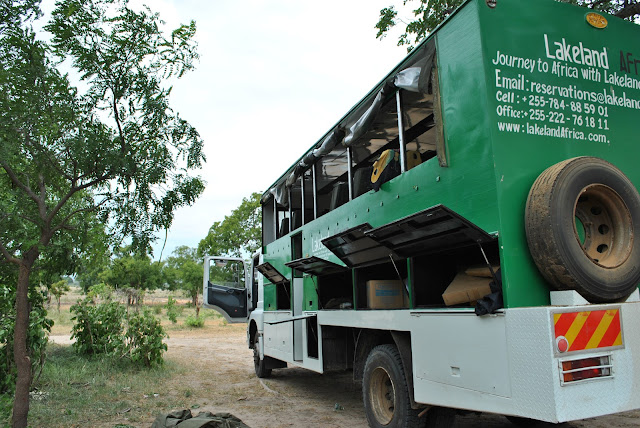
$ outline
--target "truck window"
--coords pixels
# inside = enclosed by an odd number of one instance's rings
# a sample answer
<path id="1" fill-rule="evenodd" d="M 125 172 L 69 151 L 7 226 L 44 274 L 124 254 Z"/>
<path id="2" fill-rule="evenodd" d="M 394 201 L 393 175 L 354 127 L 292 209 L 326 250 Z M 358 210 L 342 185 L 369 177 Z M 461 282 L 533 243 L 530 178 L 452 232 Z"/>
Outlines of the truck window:
<path id="1" fill-rule="evenodd" d="M 213 285 L 242 289 L 245 288 L 245 278 L 244 265 L 242 261 L 227 260 L 211 259 L 209 269 L 209 282 Z"/>

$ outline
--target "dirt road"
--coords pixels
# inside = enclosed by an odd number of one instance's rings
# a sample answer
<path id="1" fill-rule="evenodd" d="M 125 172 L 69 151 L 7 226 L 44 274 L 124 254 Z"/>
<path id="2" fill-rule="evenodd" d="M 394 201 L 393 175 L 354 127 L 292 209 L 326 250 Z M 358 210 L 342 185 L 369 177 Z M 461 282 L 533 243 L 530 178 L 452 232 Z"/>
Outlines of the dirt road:
<path id="1" fill-rule="evenodd" d="M 297 368 L 274 370 L 271 378 L 262 381 L 255 376 L 253 368 L 252 352 L 246 347 L 244 325 L 230 325 L 202 331 L 192 331 L 181 334 L 174 333 L 169 340 L 167 358 L 192 368 L 180 380 L 176 395 L 188 390 L 197 409 L 192 411 L 231 412 L 253 428 L 298 427 L 345 427 L 354 428 L 367 426 L 361 399 L 361 390 L 352 383 L 351 373 L 323 375 Z M 559 425 L 564 428 L 583 428 L 640 427 L 640 411 L 626 413 Z M 470 415 L 457 417 L 456 428 L 484 427 L 495 428 L 508 428 L 513 427 L 504 417 L 496 415 Z"/>

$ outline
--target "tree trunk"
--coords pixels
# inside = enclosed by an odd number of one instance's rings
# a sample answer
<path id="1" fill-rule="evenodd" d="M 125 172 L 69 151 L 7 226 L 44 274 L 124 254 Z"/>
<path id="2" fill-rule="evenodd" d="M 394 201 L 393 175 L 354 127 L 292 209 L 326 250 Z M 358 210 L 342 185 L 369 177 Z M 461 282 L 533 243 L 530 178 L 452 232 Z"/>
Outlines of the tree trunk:
<path id="1" fill-rule="evenodd" d="M 192 302 L 196 310 L 196 318 L 199 318 L 200 306 L 199 308 L 198 299 L 198 294 L 195 294 L 192 299 Z"/>
<path id="2" fill-rule="evenodd" d="M 15 395 L 15 399 L 13 407 L 12 424 L 13 428 L 22 428 L 27 427 L 27 421 L 29 409 L 29 391 L 31 383 L 31 363 L 27 347 L 27 337 L 29 321 L 29 303 L 28 299 L 29 279 L 33 263 L 37 255 L 27 254 L 20 265 L 16 295 L 16 319 L 14 333 L 14 360 L 17 370 L 17 375 Z"/>

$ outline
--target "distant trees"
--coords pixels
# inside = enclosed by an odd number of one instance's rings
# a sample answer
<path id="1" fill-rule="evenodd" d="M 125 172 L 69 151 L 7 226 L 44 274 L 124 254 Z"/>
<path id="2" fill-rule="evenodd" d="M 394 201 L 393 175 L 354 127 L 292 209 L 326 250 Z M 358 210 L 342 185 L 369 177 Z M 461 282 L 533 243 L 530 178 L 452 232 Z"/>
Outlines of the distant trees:
<path id="1" fill-rule="evenodd" d="M 205 238 L 201 240 L 198 246 L 198 254 L 202 256 L 206 254 L 213 255 L 242 256 L 250 255 L 258 249 L 261 245 L 261 219 L 260 200 L 261 194 L 256 192 L 251 194 L 248 198 L 243 198 L 240 206 L 235 209 L 221 221 L 214 222 Z"/>
<path id="2" fill-rule="evenodd" d="M 202 260 L 198 258 L 196 250 L 187 246 L 180 246 L 175 249 L 170 257 L 167 258 L 164 269 L 165 279 L 171 288 L 183 290 L 190 299 L 192 304 L 196 310 L 196 318 L 199 318 L 200 305 L 199 302 L 199 295 L 202 291 L 203 283 L 203 271 Z"/>
<path id="3" fill-rule="evenodd" d="M 68 282 L 66 279 L 62 279 L 57 281 L 50 285 L 49 284 L 48 290 L 51 295 L 53 295 L 56 300 L 58 312 L 60 312 L 60 302 L 62 295 L 70 291 L 70 287 Z"/>
<path id="4" fill-rule="evenodd" d="M 144 291 L 160 288 L 165 284 L 165 280 L 163 276 L 163 264 L 160 262 L 155 262 L 145 253 L 142 254 L 134 252 L 130 247 L 126 249 L 117 251 L 116 256 L 99 276 L 100 280 L 112 287 L 119 290 L 125 294 L 129 305 L 141 303 L 142 298 Z"/>

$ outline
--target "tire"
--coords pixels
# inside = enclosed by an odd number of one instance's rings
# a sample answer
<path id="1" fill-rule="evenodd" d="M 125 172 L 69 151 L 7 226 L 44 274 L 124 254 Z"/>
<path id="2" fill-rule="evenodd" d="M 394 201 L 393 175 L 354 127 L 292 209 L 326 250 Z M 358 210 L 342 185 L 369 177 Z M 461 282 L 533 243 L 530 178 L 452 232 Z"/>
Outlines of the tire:
<path id="1" fill-rule="evenodd" d="M 254 367 L 257 378 L 266 378 L 271 377 L 272 369 L 266 368 L 266 364 L 265 360 L 260 358 L 260 350 L 259 352 L 260 344 L 260 340 L 257 331 L 254 336 L 254 344 L 253 351 Z"/>
<path id="2" fill-rule="evenodd" d="M 637 287 L 640 280 L 640 236 L 636 237 L 635 232 L 640 232 L 640 196 L 630 180 L 617 168 L 608 162 L 595 157 L 578 157 L 561 162 L 545 170 L 534 183 L 529 193 L 525 215 L 525 229 L 530 252 L 537 267 L 547 281 L 557 290 L 574 290 L 593 303 L 616 301 L 626 297 Z"/>
<path id="3" fill-rule="evenodd" d="M 420 427 L 419 412 L 411 408 L 411 403 L 400 353 L 395 346 L 386 344 L 375 347 L 369 355 L 365 364 L 363 376 L 363 400 L 367 419 L 370 427 L 379 428 L 399 428 Z"/>

